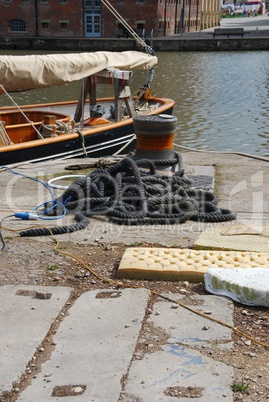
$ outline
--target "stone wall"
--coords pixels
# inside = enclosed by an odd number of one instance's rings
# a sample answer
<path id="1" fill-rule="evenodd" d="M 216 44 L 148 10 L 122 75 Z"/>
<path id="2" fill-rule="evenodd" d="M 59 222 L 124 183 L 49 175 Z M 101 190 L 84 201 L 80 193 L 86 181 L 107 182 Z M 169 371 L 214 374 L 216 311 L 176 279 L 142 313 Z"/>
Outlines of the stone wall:
<path id="1" fill-rule="evenodd" d="M 136 50 L 143 51 L 142 47 L 138 45 L 134 39 L 108 39 L 98 38 L 94 39 L 80 38 L 71 38 L 67 40 L 60 38 L 39 38 L 35 37 L 29 38 L 15 38 L 14 37 L 0 37 L 0 50 L 17 50 L 24 51 L 34 50 L 32 51 L 41 50 L 48 51 L 55 50 L 65 52 L 65 51 L 84 52 L 86 51 L 91 52 L 104 50 L 117 51 Z M 149 44 L 156 51 L 222 51 L 261 50 L 269 50 L 269 35 L 266 37 L 234 38 L 213 38 L 212 34 L 207 34 L 207 37 L 203 38 L 198 36 L 192 39 L 181 36 L 170 38 L 153 38 Z"/>

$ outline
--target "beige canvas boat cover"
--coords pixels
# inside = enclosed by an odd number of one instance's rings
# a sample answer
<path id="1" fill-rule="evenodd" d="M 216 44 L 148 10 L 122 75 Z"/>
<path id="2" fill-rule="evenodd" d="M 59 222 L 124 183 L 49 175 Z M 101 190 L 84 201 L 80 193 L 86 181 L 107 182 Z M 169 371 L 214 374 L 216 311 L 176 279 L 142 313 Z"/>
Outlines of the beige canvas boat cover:
<path id="1" fill-rule="evenodd" d="M 0 84 L 4 86 L 7 91 L 12 92 L 60 85 L 84 78 L 108 68 L 112 67 L 124 70 L 145 69 L 149 69 L 157 64 L 157 57 L 136 51 L 114 52 L 99 51 L 101 52 L 87 53 L 57 54 L 41 55 L 21 55 L 23 56 L 3 55 L 0 56 Z"/>

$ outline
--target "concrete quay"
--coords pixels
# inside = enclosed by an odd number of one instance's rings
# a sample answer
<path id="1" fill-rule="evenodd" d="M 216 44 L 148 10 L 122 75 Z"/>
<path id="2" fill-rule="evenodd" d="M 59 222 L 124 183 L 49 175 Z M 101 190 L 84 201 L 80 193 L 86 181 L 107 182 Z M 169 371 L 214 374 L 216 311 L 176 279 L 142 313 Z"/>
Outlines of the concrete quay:
<path id="1" fill-rule="evenodd" d="M 239 18 L 223 18 L 221 21 L 221 27 L 240 27 L 244 28 L 246 32 L 243 38 L 239 36 L 234 36 L 227 38 L 223 36 L 214 38 L 212 35 L 214 28 L 205 29 L 198 32 L 187 32 L 180 34 L 150 38 L 146 38 L 148 44 L 153 48 L 155 52 L 162 51 L 224 51 L 263 50 L 269 50 L 269 18 L 266 14 L 262 16 Z M 141 46 L 132 38 L 73 38 L 49 37 L 20 37 L 8 36 L 0 37 L 0 50 L 10 50 L 29 51 L 43 50 L 72 51 L 93 52 L 103 50 L 117 51 L 136 50 L 141 50 Z"/>
<path id="2" fill-rule="evenodd" d="M 256 50 L 269 50 L 269 18 L 266 14 L 262 16 L 239 18 L 223 18 L 220 24 L 220 28 L 244 28 L 245 33 L 243 38 L 239 36 L 232 36 L 228 38 L 224 36 L 220 36 L 213 38 L 213 32 L 215 28 L 210 28 L 196 32 L 184 33 L 176 35 L 153 39 L 152 46 L 155 50 L 164 51 L 227 51 Z"/>
<path id="3" fill-rule="evenodd" d="M 182 153 L 184 172 L 187 177 L 199 176 L 212 178 L 213 190 L 217 198 L 219 207 L 229 209 L 237 213 L 236 221 L 221 223 L 213 223 L 189 221 L 178 225 L 152 225 L 142 227 L 115 225 L 105 220 L 92 219 L 90 226 L 81 231 L 67 234 L 59 235 L 58 239 L 63 240 L 94 243 L 97 238 L 101 238 L 103 243 L 122 243 L 127 246 L 133 243 L 160 243 L 167 247 L 180 243 L 182 247 L 192 247 L 202 233 L 216 227 L 235 225 L 243 225 L 256 228 L 263 227 L 269 225 L 269 170 L 268 157 L 232 153 L 198 152 L 191 151 Z M 50 197 L 42 185 L 34 186 L 31 180 L 21 180 L 19 176 L 7 171 L 1 171 L 1 199 L 0 216 L 2 217 L 18 211 L 29 211 Z M 97 161 L 88 158 L 57 161 L 53 161 L 37 164 L 26 163 L 14 165 L 14 171 L 39 178 L 60 176 L 63 172 L 73 174 L 72 170 L 66 171 L 66 167 L 77 165 L 85 165 Z M 73 214 L 65 216 L 62 220 L 52 223 L 60 226 L 71 224 L 73 220 Z M 25 227 L 25 221 L 17 219 L 12 222 L 14 228 Z M 61 195 L 64 190 L 56 189 L 54 193 L 56 197 Z M 46 225 L 46 220 L 41 222 Z M 41 237 L 40 241 L 45 238 Z"/>
<path id="4" fill-rule="evenodd" d="M 208 315 L 233 326 L 233 302 L 227 298 L 211 295 L 196 295 L 186 301 L 183 294 L 166 294 L 172 301 L 158 297 L 153 299 L 148 289 L 116 288 L 87 291 L 74 301 L 70 299 L 73 287 L 59 286 L 39 286 L 33 283 L 32 285 L 1 285 L 0 300 L 0 354 L 2 363 L 0 367 L 0 402 L 8 402 L 7 395 L 13 394 L 19 402 L 77 401 L 86 402 L 149 402 L 156 401 L 173 402 L 177 397 L 183 402 L 187 402 L 191 399 L 198 402 L 232 402 L 234 398 L 231 388 L 234 378 L 233 366 L 218 360 L 218 355 L 232 352 L 234 347 L 231 330 L 181 307 L 172 300 L 183 302 L 202 313 Z M 174 244 L 190 247 L 208 229 L 214 238 L 214 228 L 243 226 L 254 229 L 269 226 L 269 166 L 267 157 L 253 157 L 246 155 L 193 152 L 184 152 L 182 156 L 186 175 L 206 174 L 214 177 L 214 192 L 218 194 L 219 205 L 237 212 L 237 221 L 216 224 L 187 222 L 181 225 L 150 227 L 128 227 L 120 228 L 105 221 L 101 223 L 93 218 L 91 226 L 81 231 L 59 237 L 59 241 L 64 240 L 94 244 L 95 238 L 101 238 L 104 244 L 122 243 L 127 246 L 134 242 L 161 243 L 168 247 Z M 13 176 L 11 172 L 1 171 L 1 200 L 0 219 L 18 210 L 30 210 L 40 202 L 44 192 L 37 189 L 33 183 Z M 82 163 L 86 164 L 92 160 L 79 159 L 38 164 L 21 164 L 15 167 L 15 171 L 39 178 L 62 174 L 66 166 Z M 38 363 L 38 370 L 21 391 L 16 385 L 22 376 L 29 375 Z M 234 237 L 234 249 L 244 243 L 244 235 Z M 13 228 L 25 227 L 25 222 L 12 220 Z M 49 336 L 50 348 L 46 351 L 42 343 Z M 66 217 L 60 225 L 71 222 L 72 217 Z M 264 237 L 256 234 L 260 241 L 259 245 L 264 245 Z M 41 245 L 47 239 L 35 238 Z M 225 246 L 225 238 L 219 247 Z M 43 353 L 41 362 L 37 357 Z"/>

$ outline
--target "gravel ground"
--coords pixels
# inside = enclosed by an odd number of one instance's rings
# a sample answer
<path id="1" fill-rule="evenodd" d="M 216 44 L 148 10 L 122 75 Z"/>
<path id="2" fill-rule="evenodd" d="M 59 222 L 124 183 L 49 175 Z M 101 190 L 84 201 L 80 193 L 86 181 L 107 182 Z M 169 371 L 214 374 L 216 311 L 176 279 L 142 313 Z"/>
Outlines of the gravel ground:
<path id="1" fill-rule="evenodd" d="M 126 248 L 133 245 L 144 247 L 165 247 L 192 248 L 195 241 L 208 225 L 195 226 L 185 225 L 183 230 L 176 228 L 161 229 L 121 228 L 110 226 L 102 219 L 93 218 L 88 230 L 58 237 L 58 245 L 51 237 L 23 238 L 15 231 L 29 225 L 17 220 L 11 218 L 1 222 L 9 230 L 2 228 L 2 233 L 7 244 L 1 256 L 0 285 L 15 284 L 54 286 L 67 286 L 73 289 L 71 300 L 76 300 L 83 292 L 94 289 L 117 288 L 123 286 L 144 286 L 160 293 L 178 293 L 185 296 L 187 301 L 194 295 L 202 295 L 207 294 L 203 283 L 189 283 L 185 282 L 129 280 L 117 280 L 117 268 Z M 261 225 L 268 225 L 269 195 L 269 162 L 236 155 L 224 155 L 188 152 L 183 154 L 184 163 L 188 172 L 193 173 L 193 166 L 213 166 L 215 170 L 215 189 L 221 206 L 230 208 L 238 213 L 237 224 L 252 224 L 258 218 Z M 206 349 L 202 353 L 233 366 L 235 374 L 234 388 L 234 401 L 253 402 L 262 402 L 269 401 L 269 308 L 248 307 L 234 303 L 234 326 L 249 337 L 233 332 L 234 348 L 230 351 L 221 352 L 213 344 L 210 350 Z M 32 182 L 28 183 L 25 179 L 20 180 L 6 172 L 1 172 L 0 188 L 1 192 L 1 219 L 18 210 L 30 210 L 44 198 L 44 189 L 37 192 Z M 50 163 L 45 166 L 32 166 L 26 165 L 19 168 L 21 172 L 37 176 L 43 180 L 63 173 L 66 164 L 74 164 L 78 161 Z M 30 374 L 23 376 L 19 385 L 13 384 L 20 390 L 25 386 L 42 362 L 40 356 L 35 356 L 35 370 Z M 0 395 L 0 402 L 16 402 L 17 392 L 12 392 L 7 395 Z M 48 333 L 48 338 L 44 340 L 48 359 L 51 341 Z M 261 198 L 263 203 L 262 217 L 260 212 Z M 149 331 L 146 325 L 142 331 Z M 152 300 L 157 296 L 152 294 Z M 268 345 L 263 347 L 260 343 Z"/>
<path id="2" fill-rule="evenodd" d="M 122 244 L 112 244 L 108 245 L 98 242 L 93 245 L 84 245 L 61 241 L 58 246 L 59 253 L 54 250 L 55 245 L 53 241 L 49 239 L 41 244 L 36 240 L 22 239 L 15 236 L 8 239 L 6 249 L 1 258 L 1 264 L 0 285 L 13 284 L 26 284 L 31 285 L 35 284 L 47 286 L 67 286 L 73 288 L 72 296 L 73 300 L 87 290 L 97 289 L 118 288 L 117 282 L 127 286 L 144 286 L 160 293 L 178 293 L 186 296 L 185 302 L 194 295 L 207 294 L 203 283 L 197 283 L 162 281 L 144 281 L 117 279 L 117 267 L 126 247 Z M 234 326 L 252 338 L 252 339 L 233 333 L 234 347 L 231 351 L 219 351 L 213 344 L 211 350 L 205 349 L 203 354 L 232 366 L 235 373 L 234 388 L 235 386 L 234 401 L 255 402 L 269 400 L 269 349 L 255 343 L 255 341 L 268 344 L 269 312 L 267 308 L 254 307 L 250 308 L 234 303 Z M 10 394 L 0 397 L 0 402 L 14 402 L 18 393 L 12 392 Z M 30 380 L 29 374 L 22 378 L 19 390 L 27 385 Z M 143 244 L 136 245 L 145 247 L 162 246 L 159 244 Z M 43 341 L 49 355 L 48 345 L 52 342 L 48 339 Z M 43 360 L 35 359 L 35 370 L 32 375 L 38 370 L 38 363 Z M 145 325 L 143 331 L 151 331 Z M 70 255 L 61 255 L 62 252 Z M 152 300 L 157 296 L 152 295 Z M 140 349 L 139 354 L 144 352 Z"/>

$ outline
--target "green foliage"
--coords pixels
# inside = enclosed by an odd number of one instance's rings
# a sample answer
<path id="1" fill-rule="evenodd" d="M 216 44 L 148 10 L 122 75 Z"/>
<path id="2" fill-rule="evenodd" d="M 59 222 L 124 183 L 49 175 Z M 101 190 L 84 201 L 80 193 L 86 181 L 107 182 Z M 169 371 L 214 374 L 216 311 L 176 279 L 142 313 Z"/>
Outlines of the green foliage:
<path id="1" fill-rule="evenodd" d="M 233 392 L 239 392 L 243 394 L 246 392 L 249 386 L 249 384 L 244 382 L 243 378 L 241 381 L 242 382 L 234 382 L 231 387 Z"/>
<path id="2" fill-rule="evenodd" d="M 234 18 L 246 18 L 248 18 L 244 16 L 243 13 L 238 13 L 234 16 L 236 17 L 234 17 L 230 14 L 229 13 L 225 14 L 227 13 L 222 13 L 221 15 L 221 19 Z M 254 13 L 251 12 L 250 16 L 253 17 L 254 17 Z M 258 13 L 257 13 L 258 16 L 262 14 Z"/>
<path id="3" fill-rule="evenodd" d="M 48 270 L 53 271 L 54 271 L 58 269 L 58 266 L 54 264 L 50 264 L 49 266 L 48 264 Z"/>

